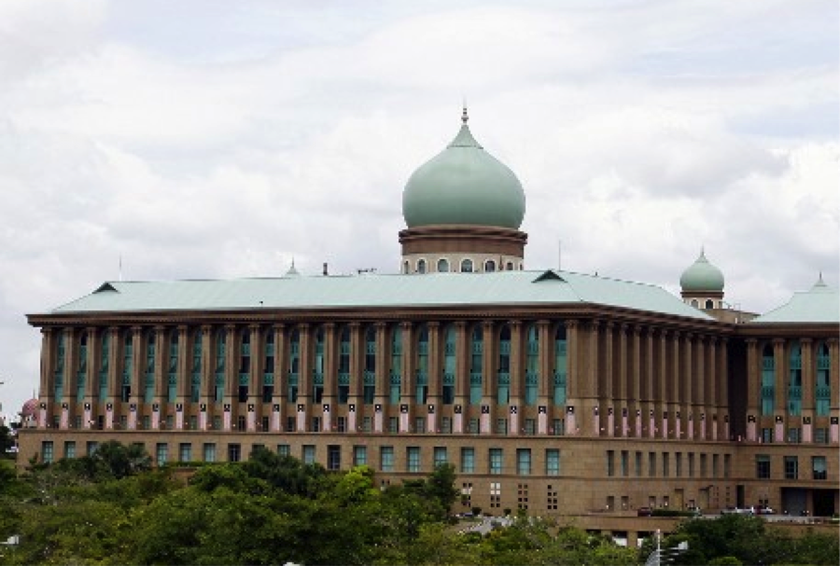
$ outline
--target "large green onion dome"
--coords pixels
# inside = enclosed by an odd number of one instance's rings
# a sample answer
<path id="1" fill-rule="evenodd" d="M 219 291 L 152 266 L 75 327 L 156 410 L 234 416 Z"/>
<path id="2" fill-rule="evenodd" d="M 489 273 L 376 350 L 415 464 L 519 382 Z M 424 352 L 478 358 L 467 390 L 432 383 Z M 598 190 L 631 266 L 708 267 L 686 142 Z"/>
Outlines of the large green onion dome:
<path id="1" fill-rule="evenodd" d="M 403 215 L 408 228 L 437 225 L 474 225 L 500 227 L 518 230 L 523 220 L 525 212 L 525 196 L 521 183 L 510 169 L 487 152 L 473 137 L 467 125 L 468 116 L 464 108 L 461 128 L 454 140 L 439 154 L 418 168 L 410 177 L 403 192 Z"/>
<path id="2" fill-rule="evenodd" d="M 724 277 L 720 269 L 709 262 L 705 256 L 705 252 L 701 250 L 701 254 L 695 262 L 683 272 L 680 278 L 680 284 L 683 292 L 706 292 L 710 291 L 719 292 L 723 291 L 724 287 Z"/>

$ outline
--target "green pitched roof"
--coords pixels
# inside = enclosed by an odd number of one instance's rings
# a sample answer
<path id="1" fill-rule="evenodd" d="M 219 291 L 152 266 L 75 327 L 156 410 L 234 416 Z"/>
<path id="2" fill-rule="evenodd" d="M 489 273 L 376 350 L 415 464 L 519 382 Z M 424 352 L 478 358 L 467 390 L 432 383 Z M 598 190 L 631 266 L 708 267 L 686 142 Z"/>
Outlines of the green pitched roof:
<path id="1" fill-rule="evenodd" d="M 795 293 L 788 303 L 760 316 L 750 322 L 756 324 L 783 323 L 840 323 L 840 297 L 837 290 L 825 285 L 821 275 L 816 284 L 808 291 Z"/>
<path id="2" fill-rule="evenodd" d="M 421 275 L 401 275 L 305 276 L 224 280 L 190 280 L 159 282 L 106 282 L 91 294 L 54 309 L 51 314 L 114 312 L 120 313 L 178 310 L 204 310 L 211 311 L 261 309 L 310 309 L 323 310 L 353 307 L 413 307 L 503 305 L 605 305 L 711 321 L 709 316 L 687 305 L 670 293 L 657 286 L 564 271 L 502 271 L 490 273 L 440 273 Z"/>

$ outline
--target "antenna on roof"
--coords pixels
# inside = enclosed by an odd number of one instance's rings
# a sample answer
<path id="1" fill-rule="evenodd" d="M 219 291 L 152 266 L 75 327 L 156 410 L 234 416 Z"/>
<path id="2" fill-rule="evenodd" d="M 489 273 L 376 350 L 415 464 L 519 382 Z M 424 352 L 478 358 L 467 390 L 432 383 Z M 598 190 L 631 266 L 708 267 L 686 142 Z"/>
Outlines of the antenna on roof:
<path id="1" fill-rule="evenodd" d="M 120 253 L 119 258 L 119 264 L 118 277 L 120 282 L 122 282 L 122 257 Z"/>
<path id="2" fill-rule="evenodd" d="M 559 272 L 562 268 L 562 239 L 558 239 L 558 270 Z"/>

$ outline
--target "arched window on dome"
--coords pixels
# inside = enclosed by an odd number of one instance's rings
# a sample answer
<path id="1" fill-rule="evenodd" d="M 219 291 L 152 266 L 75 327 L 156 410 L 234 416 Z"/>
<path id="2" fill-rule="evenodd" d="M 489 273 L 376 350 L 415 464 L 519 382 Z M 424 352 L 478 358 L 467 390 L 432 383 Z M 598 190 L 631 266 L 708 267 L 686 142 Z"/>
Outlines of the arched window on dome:
<path id="1" fill-rule="evenodd" d="M 713 300 L 709 299 L 707 299 L 705 303 L 705 309 L 712 309 L 714 308 L 714 304 Z"/>
<path id="2" fill-rule="evenodd" d="M 421 259 L 417 261 L 417 272 L 421 274 L 425 274 L 426 272 L 426 261 L 425 259 Z"/>
<path id="3" fill-rule="evenodd" d="M 484 266 L 484 271 L 487 272 L 495 272 L 496 270 L 496 265 L 495 261 L 491 260 L 486 260 Z"/>
<path id="4" fill-rule="evenodd" d="M 410 272 L 410 264 L 408 261 L 404 261 L 403 266 L 403 273 L 405 274 L 409 274 Z"/>
<path id="5" fill-rule="evenodd" d="M 699 308 L 699 303 L 697 299 L 692 299 L 690 303 L 692 307 Z"/>
<path id="6" fill-rule="evenodd" d="M 466 273 L 474 272 L 473 271 L 473 263 L 471 259 L 463 259 L 461 262 L 461 267 L 460 271 Z"/>
<path id="7" fill-rule="evenodd" d="M 448 272 L 449 270 L 449 262 L 446 258 L 442 258 L 438 260 L 437 265 L 437 271 L 441 273 Z"/>
<path id="8" fill-rule="evenodd" d="M 511 263 L 510 261 L 506 263 L 506 265 L 505 269 L 509 271 L 511 271 L 514 269 L 514 265 L 512 261 Z"/>

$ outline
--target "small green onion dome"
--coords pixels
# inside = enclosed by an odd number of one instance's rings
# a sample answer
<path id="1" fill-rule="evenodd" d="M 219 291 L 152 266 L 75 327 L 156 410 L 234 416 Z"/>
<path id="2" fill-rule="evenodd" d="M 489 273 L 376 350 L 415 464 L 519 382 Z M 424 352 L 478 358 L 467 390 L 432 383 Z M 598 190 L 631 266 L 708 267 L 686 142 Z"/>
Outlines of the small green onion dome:
<path id="1" fill-rule="evenodd" d="M 724 277 L 720 269 L 708 262 L 703 250 L 700 255 L 694 263 L 684 271 L 680 279 L 680 284 L 683 292 L 689 291 L 700 292 L 712 291 L 715 292 L 722 292 L 724 288 Z"/>
<path id="2" fill-rule="evenodd" d="M 403 191 L 403 216 L 408 227 L 439 225 L 478 225 L 519 229 L 525 215 L 525 194 L 521 184 L 513 172 L 505 165 L 484 150 L 473 137 L 467 125 L 468 117 L 464 108 L 461 129 L 453 141 L 439 154 L 418 168 L 410 177 Z"/>

